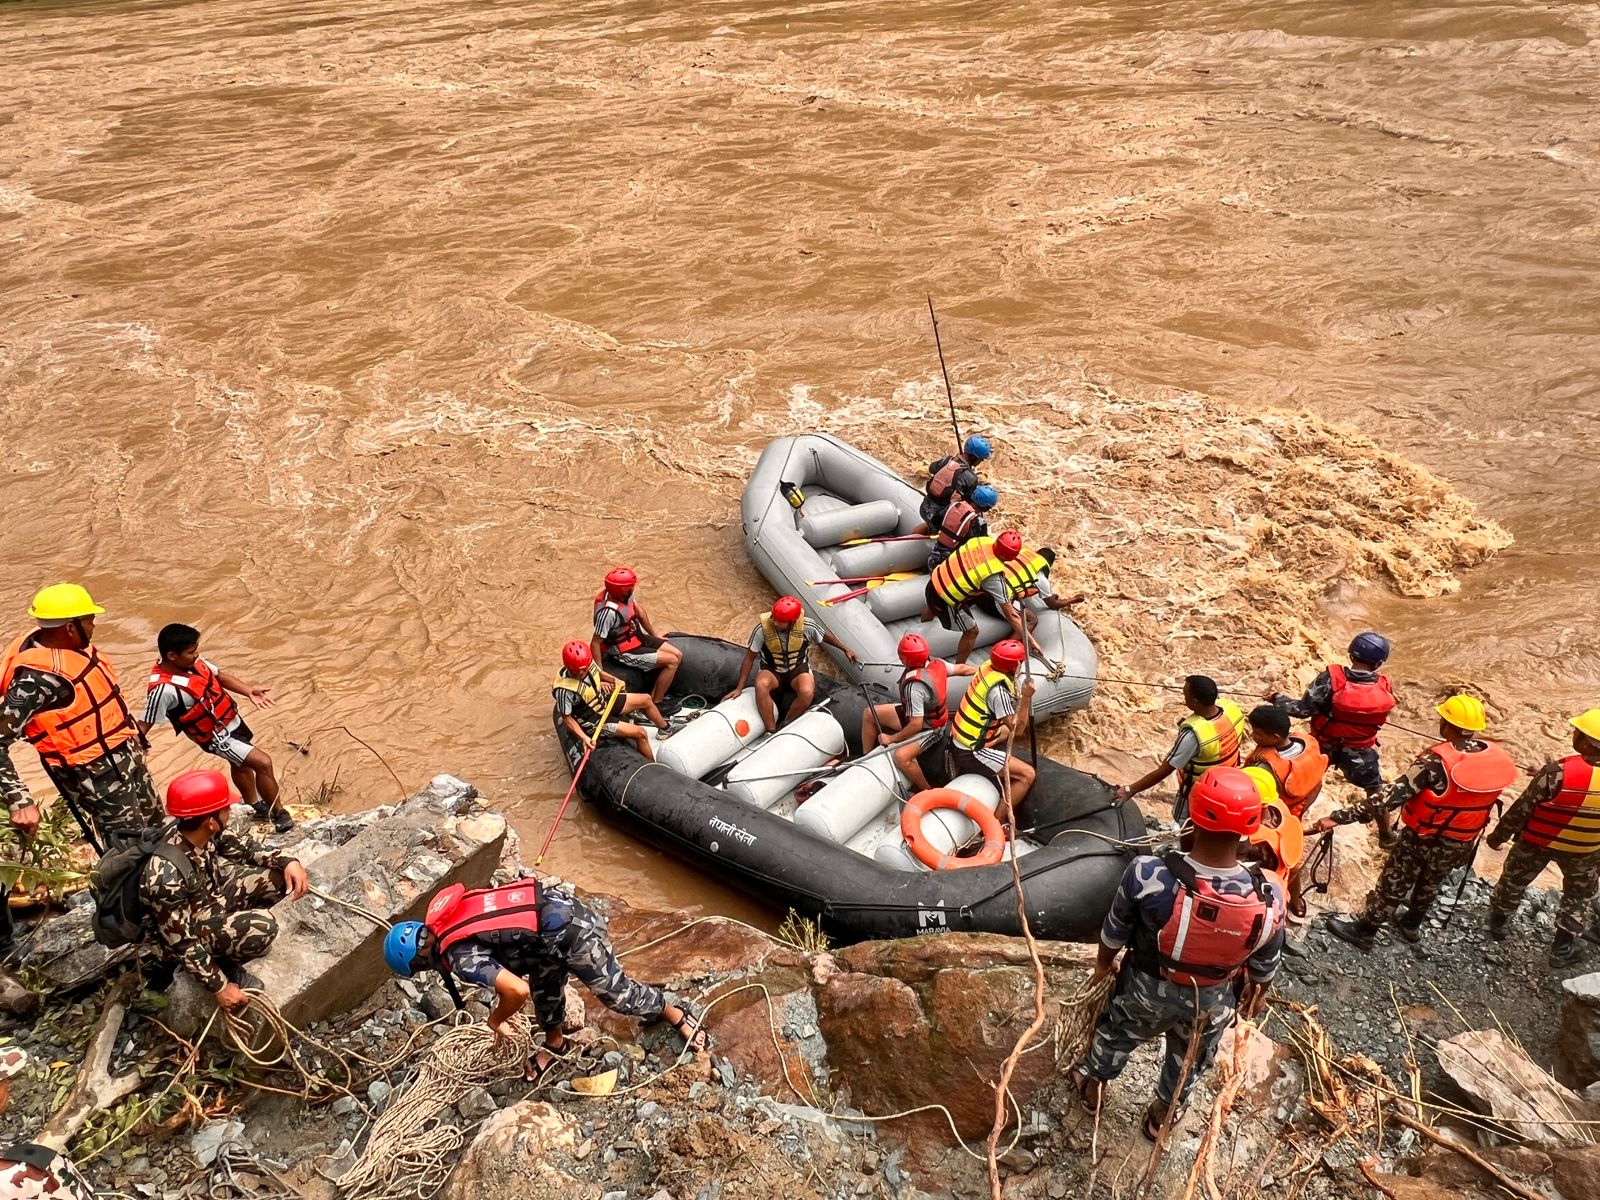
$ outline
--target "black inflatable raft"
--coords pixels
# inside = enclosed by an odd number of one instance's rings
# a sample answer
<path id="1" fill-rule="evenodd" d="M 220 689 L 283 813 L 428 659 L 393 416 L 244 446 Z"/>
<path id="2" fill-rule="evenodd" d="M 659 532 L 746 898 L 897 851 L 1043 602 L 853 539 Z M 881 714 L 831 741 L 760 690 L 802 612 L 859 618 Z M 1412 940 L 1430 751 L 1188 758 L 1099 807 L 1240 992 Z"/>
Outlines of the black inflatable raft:
<path id="1" fill-rule="evenodd" d="M 760 737 L 699 778 L 662 763 L 646 763 L 629 743 L 602 738 L 578 786 L 583 799 L 624 830 L 701 868 L 708 876 L 753 894 L 779 911 L 789 909 L 818 920 L 831 936 L 850 941 L 959 930 L 1020 935 L 1011 864 L 936 871 L 890 866 L 867 853 L 796 825 L 793 791 L 808 772 L 780 784 L 788 794 L 769 811 L 725 789 L 731 764 L 761 745 Z M 1136 805 L 1114 805 L 1109 786 L 1092 776 L 1042 757 L 1037 782 L 1019 809 L 1019 862 L 1032 932 L 1047 939 L 1093 940 L 1131 853 L 1117 844 L 1143 836 L 1145 825 Z M 690 694 L 716 705 L 735 682 L 744 649 L 720 639 L 672 634 L 685 656 L 666 709 Z M 874 703 L 893 699 L 874 685 L 849 684 L 817 674 L 815 711 L 831 713 L 852 757 L 861 755 L 859 728 L 870 690 Z M 899 843 L 897 794 L 886 791 L 880 841 Z M 557 718 L 555 727 L 571 770 L 580 760 L 584 749 Z M 606 670 L 628 681 L 631 690 L 648 690 L 640 673 L 608 660 Z M 709 710 L 697 719 L 716 722 L 720 713 Z"/>

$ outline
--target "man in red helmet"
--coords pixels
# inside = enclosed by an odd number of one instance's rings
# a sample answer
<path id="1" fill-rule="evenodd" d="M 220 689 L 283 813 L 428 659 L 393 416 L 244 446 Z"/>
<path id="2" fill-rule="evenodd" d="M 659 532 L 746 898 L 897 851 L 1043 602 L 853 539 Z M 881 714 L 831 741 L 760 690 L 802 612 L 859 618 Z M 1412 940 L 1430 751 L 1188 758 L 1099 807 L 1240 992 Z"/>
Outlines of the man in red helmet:
<path id="1" fill-rule="evenodd" d="M 650 698 L 658 705 L 664 700 L 682 661 L 682 651 L 656 633 L 648 616 L 633 598 L 638 577 L 630 567 L 616 567 L 605 576 L 603 588 L 594 599 L 593 626 L 594 632 L 589 645 L 591 657 L 601 663 L 608 652 L 624 665 L 645 671 L 656 671 Z"/>
<path id="2" fill-rule="evenodd" d="M 770 613 L 762 616 L 752 631 L 736 684 L 724 699 L 733 699 L 743 691 L 759 656 L 762 665 L 755 678 L 758 710 L 768 733 L 775 732 L 779 726 L 774 698 L 781 687 L 789 687 L 794 697 L 783 723 L 793 722 L 809 708 L 814 698 L 814 684 L 809 667 L 808 652 L 810 646 L 824 644 L 837 648 L 851 663 L 858 662 L 857 656 L 830 633 L 806 620 L 801 602 L 793 596 L 782 596 L 775 602 Z"/>
<path id="3" fill-rule="evenodd" d="M 588 748 L 602 735 L 629 740 L 647 761 L 655 761 L 648 735 L 641 725 L 616 718 L 635 712 L 643 712 L 660 732 L 669 726 L 649 694 L 625 692 L 621 681 L 600 669 L 593 660 L 589 645 L 575 640 L 564 644 L 562 655 L 563 665 L 553 685 L 555 711 L 569 731 Z"/>
<path id="4" fill-rule="evenodd" d="M 987 776 L 1003 787 L 996 815 L 1003 824 L 1010 822 L 1012 808 L 1027 796 L 1036 778 L 1036 768 L 1013 751 L 1017 732 L 1027 727 L 1034 688 L 1030 679 L 1018 687 L 1016 675 L 1028 656 L 1024 645 L 1013 638 L 996 643 L 961 697 L 948 728 L 948 775 L 952 778 L 969 772 Z"/>
<path id="5" fill-rule="evenodd" d="M 950 556 L 933 569 L 925 589 L 925 604 L 921 616 L 922 621 L 938 620 L 943 629 L 959 632 L 960 638 L 954 662 L 966 662 L 977 642 L 978 626 L 973 608 L 980 594 L 987 592 L 1002 606 L 1009 600 L 1004 566 L 1016 559 L 1022 550 L 1022 539 L 1015 530 L 1006 530 L 996 537 L 974 538 L 960 545 Z"/>
<path id="6" fill-rule="evenodd" d="M 948 722 L 947 692 L 949 675 L 970 676 L 976 674 L 976 668 L 968 664 L 951 665 L 932 656 L 926 641 L 920 634 L 906 633 L 898 645 L 898 656 L 905 668 L 898 682 L 900 703 L 874 705 L 864 711 L 861 726 L 861 743 L 864 754 L 878 747 L 894 746 L 893 760 L 917 791 L 927 790 L 930 786 L 917 761 L 930 739 L 919 735 L 927 731 L 941 731 Z"/>
<path id="7" fill-rule="evenodd" d="M 247 1001 L 239 982 L 241 965 L 265 954 L 277 935 L 277 922 L 267 910 L 286 896 L 299 900 L 309 888 L 306 871 L 298 861 L 228 830 L 228 810 L 235 801 L 224 776 L 218 771 L 198 770 L 181 773 L 167 789 L 166 811 L 176 824 L 161 838 L 139 872 L 138 895 L 160 945 L 209 991 L 223 1009 L 237 1009 Z"/>
<path id="8" fill-rule="evenodd" d="M 1284 940 L 1284 889 L 1278 878 L 1240 860 L 1240 840 L 1256 832 L 1262 820 L 1262 801 L 1254 780 L 1239 767 L 1221 766 L 1209 769 L 1189 792 L 1190 816 L 1197 832 L 1189 852 L 1137 857 L 1126 870 L 1102 928 L 1094 981 L 1117 969 L 1117 982 L 1075 1076 L 1082 1104 L 1092 1113 L 1100 1109 L 1106 1084 L 1121 1074 L 1134 1048 L 1164 1035 L 1165 1056 L 1153 1103 L 1146 1110 L 1142 1133 L 1152 1141 L 1179 1115 L 1195 1081 L 1209 1069 L 1222 1034 L 1237 1014 L 1249 1019 L 1260 1011 L 1280 962 Z M 1187 1069 L 1191 1037 L 1198 1026 L 1201 1040 Z M 1247 978 L 1236 1002 L 1235 980 Z M 1129 950 L 1118 970 L 1117 957 L 1125 948 Z"/>

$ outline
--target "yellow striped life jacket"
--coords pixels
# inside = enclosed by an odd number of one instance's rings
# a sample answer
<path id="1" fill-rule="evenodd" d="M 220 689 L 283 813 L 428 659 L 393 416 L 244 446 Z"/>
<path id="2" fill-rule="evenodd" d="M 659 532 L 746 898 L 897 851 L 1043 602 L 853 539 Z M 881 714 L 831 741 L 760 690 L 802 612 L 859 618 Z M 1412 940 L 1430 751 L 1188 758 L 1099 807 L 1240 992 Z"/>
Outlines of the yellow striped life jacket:
<path id="1" fill-rule="evenodd" d="M 1017 696 L 1014 678 L 985 662 L 973 678 L 962 697 L 951 722 L 951 737 L 956 745 L 971 751 L 983 748 L 998 740 L 997 723 L 989 703 L 990 694 L 997 687 Z"/>
<path id="2" fill-rule="evenodd" d="M 564 668 L 556 677 L 552 690 L 553 696 L 565 690 L 574 693 L 577 701 L 573 715 L 580 725 L 589 728 L 598 722 L 610 697 L 610 691 L 604 684 L 598 668 L 592 664 L 582 677 L 572 677 Z"/>
<path id="3" fill-rule="evenodd" d="M 1535 805 L 1524 828 L 1523 839 L 1537 846 L 1572 854 L 1588 854 L 1600 849 L 1600 767 L 1590 763 L 1581 756 L 1574 754 L 1563 760 L 1562 788 L 1550 799 Z"/>
<path id="4" fill-rule="evenodd" d="M 802 614 L 787 631 L 781 629 L 769 613 L 760 618 L 765 643 L 763 657 L 765 667 L 779 675 L 789 675 L 805 664 L 807 643 L 806 632 L 806 617 Z"/>
<path id="5" fill-rule="evenodd" d="M 952 608 L 976 595 L 986 580 L 1002 571 L 1004 564 L 996 552 L 997 537 L 985 536 L 964 542 L 932 571 L 930 582 L 935 594 L 948 606 Z"/>
<path id="6" fill-rule="evenodd" d="M 1050 563 L 1035 550 L 1024 548 L 1016 559 L 1003 564 L 1009 596 L 1013 599 L 1034 595 L 1037 590 L 1035 586 L 1036 581 L 1049 570 Z"/>
<path id="7" fill-rule="evenodd" d="M 1222 713 L 1215 719 L 1194 714 L 1180 722 L 1180 727 L 1194 730 L 1200 749 L 1184 770 L 1193 779 L 1198 779 L 1206 770 L 1218 765 L 1235 766 L 1239 763 L 1241 741 L 1247 722 L 1246 716 L 1238 706 L 1228 699 L 1219 698 L 1217 703 Z"/>

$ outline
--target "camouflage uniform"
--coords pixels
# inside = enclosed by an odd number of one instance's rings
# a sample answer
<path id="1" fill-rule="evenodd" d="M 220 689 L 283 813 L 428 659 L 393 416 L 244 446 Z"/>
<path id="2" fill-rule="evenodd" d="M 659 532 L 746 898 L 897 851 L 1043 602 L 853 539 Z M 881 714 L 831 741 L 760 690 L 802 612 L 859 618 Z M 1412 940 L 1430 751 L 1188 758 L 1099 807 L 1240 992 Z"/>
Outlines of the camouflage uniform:
<path id="1" fill-rule="evenodd" d="M 136 839 L 143 829 L 163 821 L 161 806 L 144 759 L 142 743 L 137 739 L 121 744 L 94 761 L 77 766 L 49 767 L 47 773 L 63 799 L 70 804 L 103 850 Z M 70 684 L 58 675 L 20 665 L 0 705 L 0 793 L 13 813 L 34 801 L 23 784 L 10 757 L 10 744 L 22 738 L 24 728 L 36 714 L 69 705 L 74 697 Z"/>
<path id="2" fill-rule="evenodd" d="M 564 988 L 569 974 L 575 975 L 611 1010 L 625 1016 L 659 1019 L 668 1000 L 661 988 L 629 979 L 614 955 L 602 918 L 577 899 L 556 890 L 544 891 L 538 915 L 539 929 L 492 931 L 470 937 L 450 947 L 445 954 L 453 974 L 469 982 L 491 988 L 501 968 L 522 976 L 529 982 L 539 1027 L 544 1030 L 558 1029 L 565 1016 Z"/>
<path id="3" fill-rule="evenodd" d="M 1393 919 L 1402 903 L 1408 906 L 1401 923 L 1412 930 L 1420 926 L 1434 902 L 1445 878 L 1455 869 L 1473 861 L 1478 841 L 1462 841 L 1447 837 L 1422 838 L 1411 829 L 1403 827 L 1372 891 L 1368 895 L 1359 919 L 1364 925 L 1377 926 Z M 1441 795 L 1449 785 L 1443 762 L 1431 752 L 1424 752 L 1409 769 L 1382 791 L 1370 793 L 1365 800 L 1330 815 L 1339 824 L 1371 821 L 1382 813 L 1401 807 L 1425 789 Z M 1468 742 L 1464 749 L 1482 748 L 1483 742 Z"/>
<path id="4" fill-rule="evenodd" d="M 294 860 L 229 831 L 218 834 L 203 847 L 196 848 L 175 828 L 165 840 L 186 853 L 195 868 L 194 878 L 187 884 L 179 870 L 164 858 L 153 855 L 144 866 L 139 892 L 162 947 L 211 992 L 218 992 L 229 981 L 219 960 L 234 966 L 259 957 L 269 949 L 278 932 L 275 918 L 266 910 L 286 895 L 283 869 Z"/>
<path id="5" fill-rule="evenodd" d="M 1547 763 L 1506 813 L 1491 834 L 1489 841 L 1502 844 L 1507 838 L 1517 838 L 1504 862 L 1501 877 L 1490 900 L 1491 912 L 1508 917 L 1516 912 L 1527 888 L 1545 867 L 1555 863 L 1562 875 L 1563 895 L 1556 919 L 1556 928 L 1581 937 L 1586 930 L 1588 905 L 1600 888 L 1600 852 L 1576 853 L 1536 846 L 1520 836 L 1536 805 L 1550 801 L 1562 788 L 1562 762 Z"/>

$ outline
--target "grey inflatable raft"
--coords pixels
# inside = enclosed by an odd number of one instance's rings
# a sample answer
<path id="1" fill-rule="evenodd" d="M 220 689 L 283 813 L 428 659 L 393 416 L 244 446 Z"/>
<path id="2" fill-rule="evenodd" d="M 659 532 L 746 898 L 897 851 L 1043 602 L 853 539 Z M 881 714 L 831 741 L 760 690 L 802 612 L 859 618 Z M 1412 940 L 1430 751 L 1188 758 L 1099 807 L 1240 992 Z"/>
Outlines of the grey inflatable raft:
<path id="1" fill-rule="evenodd" d="M 920 619 L 927 576 L 928 540 L 872 540 L 907 536 L 920 525 L 921 492 L 873 457 L 827 434 L 807 434 L 775 440 L 761 455 L 742 496 L 742 524 L 748 550 L 755 565 L 778 592 L 800 598 L 810 620 L 821 624 L 863 661 L 858 667 L 835 655 L 839 668 L 856 680 L 894 688 L 899 675 L 896 651 L 905 632 L 921 632 L 935 655 L 953 659 L 960 635 Z M 1062 614 L 1047 609 L 1036 598 L 1026 601 L 1039 616 L 1034 636 L 1051 662 L 1032 657 L 1030 666 L 1035 685 L 1034 712 L 1044 715 L 1086 706 L 1092 694 L 1097 666 L 1096 651 L 1077 625 Z M 978 643 L 969 661 L 982 662 L 993 643 L 1011 635 L 1006 621 L 980 611 Z M 915 577 L 876 585 L 857 598 L 834 604 L 822 603 L 863 585 L 820 581 L 903 574 Z M 800 512 L 792 507 L 779 484 L 798 486 L 806 498 Z M 966 686 L 964 676 L 950 679 L 951 703 Z"/>

